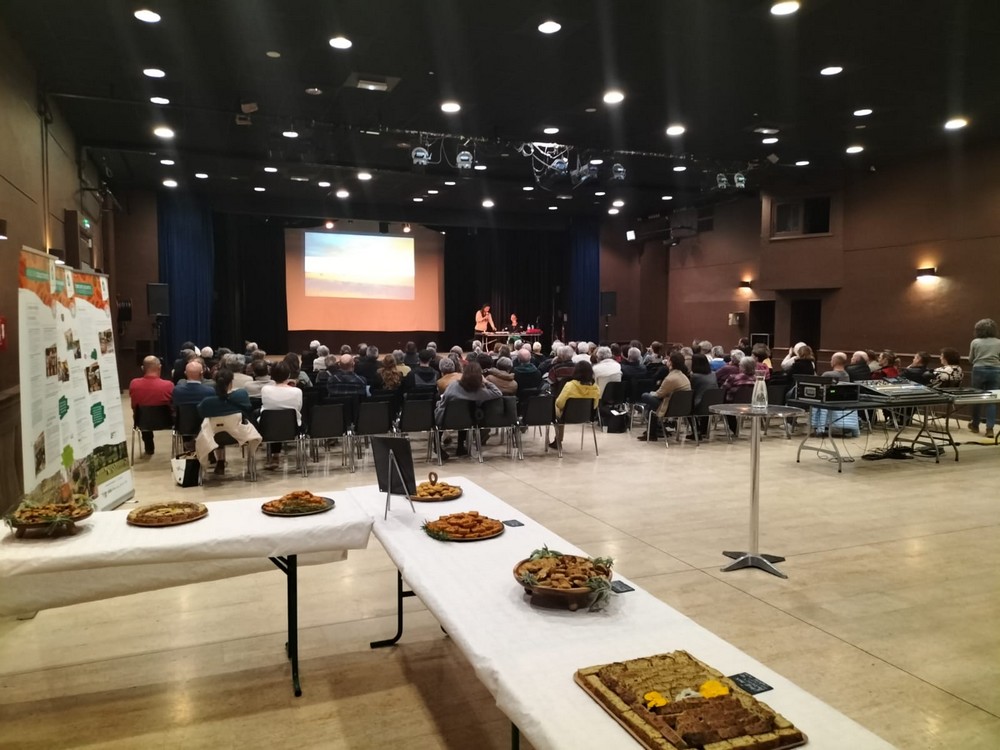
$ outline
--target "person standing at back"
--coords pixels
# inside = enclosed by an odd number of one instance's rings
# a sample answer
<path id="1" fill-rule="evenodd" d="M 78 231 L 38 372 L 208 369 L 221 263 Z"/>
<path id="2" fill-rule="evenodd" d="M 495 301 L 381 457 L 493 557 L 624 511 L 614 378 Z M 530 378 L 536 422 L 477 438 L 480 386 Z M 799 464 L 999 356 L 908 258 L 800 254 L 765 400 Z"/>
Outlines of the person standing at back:
<path id="1" fill-rule="evenodd" d="M 1000 390 L 1000 338 L 998 338 L 998 327 L 995 321 L 987 318 L 977 322 L 975 326 L 975 336 L 970 345 L 969 361 L 972 368 L 971 386 L 983 390 Z M 985 408 L 986 438 L 993 438 L 997 408 L 995 404 L 989 404 L 984 407 L 977 405 L 972 407 L 972 417 L 969 423 L 970 432 L 978 432 L 982 409 Z"/>

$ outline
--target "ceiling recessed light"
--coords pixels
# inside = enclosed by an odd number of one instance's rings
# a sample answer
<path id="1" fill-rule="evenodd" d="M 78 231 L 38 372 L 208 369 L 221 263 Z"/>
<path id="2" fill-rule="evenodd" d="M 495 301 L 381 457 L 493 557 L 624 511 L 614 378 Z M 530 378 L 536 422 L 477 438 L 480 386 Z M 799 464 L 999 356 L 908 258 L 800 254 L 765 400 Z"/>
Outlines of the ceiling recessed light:
<path id="1" fill-rule="evenodd" d="M 799 160 L 795 162 L 795 166 L 804 167 L 802 166 L 807 166 L 811 163 L 807 160 Z"/>
<path id="2" fill-rule="evenodd" d="M 533 186 L 523 186 L 521 190 L 528 192 L 535 190 Z"/>
<path id="3" fill-rule="evenodd" d="M 666 201 L 674 200 L 672 195 L 663 195 L 662 197 L 661 195 L 661 200 Z"/>
<path id="4" fill-rule="evenodd" d="M 440 108 L 442 112 L 449 113 L 458 113 L 461 109 L 461 105 L 456 101 L 446 101 L 441 103 Z"/>
<path id="5" fill-rule="evenodd" d="M 145 23 L 157 23 L 161 20 L 161 16 L 156 12 L 146 9 L 141 9 L 134 12 L 134 16 L 136 19 Z"/>
<path id="6" fill-rule="evenodd" d="M 319 181 L 316 185 L 322 188 L 327 188 L 331 186 L 331 183 L 327 181 Z"/>
<path id="7" fill-rule="evenodd" d="M 493 200 L 487 198 L 482 201 L 482 206 L 485 208 L 491 208 L 495 205 Z"/>
<path id="8" fill-rule="evenodd" d="M 948 120 L 944 125 L 944 128 L 948 130 L 955 130 L 963 128 L 968 125 L 968 120 L 962 117 L 957 117 Z"/>
<path id="9" fill-rule="evenodd" d="M 162 69 L 154 68 L 147 68 L 143 70 L 143 74 L 148 77 L 153 78 L 164 78 L 166 74 Z"/>
<path id="10" fill-rule="evenodd" d="M 422 197 L 415 197 L 412 199 L 414 203 L 415 202 L 420 203 L 418 202 L 423 202 L 424 198 Z"/>
<path id="11" fill-rule="evenodd" d="M 828 66 L 821 69 L 820 74 L 824 76 L 832 76 L 840 74 L 844 69 L 840 66 L 833 65 L 835 66 Z"/>
<path id="12" fill-rule="evenodd" d="M 287 138 L 293 139 L 298 137 L 299 133 L 293 129 L 290 129 L 282 131 L 282 135 Z"/>
<path id="13" fill-rule="evenodd" d="M 163 186 L 170 188 L 175 188 L 178 186 L 178 182 L 173 179 L 164 179 L 162 182 Z"/>
<path id="14" fill-rule="evenodd" d="M 621 199 L 617 199 L 612 202 L 612 206 L 619 208 L 624 206 L 625 202 Z"/>
<path id="15" fill-rule="evenodd" d="M 368 181 L 372 179 L 372 173 L 363 171 L 357 174 L 357 179 L 361 181 Z"/>
<path id="16" fill-rule="evenodd" d="M 174 131 L 170 128 L 165 126 L 158 126 L 153 130 L 153 134 L 160 138 L 169 139 L 173 138 L 175 135 Z"/>
<path id="17" fill-rule="evenodd" d="M 273 59 L 277 59 L 281 57 L 280 51 L 270 50 L 265 53 L 267 57 Z"/>
<path id="18" fill-rule="evenodd" d="M 544 34 L 553 34 L 561 30 L 561 24 L 553 20 L 546 20 L 538 25 L 538 31 Z"/>
<path id="19" fill-rule="evenodd" d="M 305 89 L 305 94 L 313 96 L 318 96 L 323 93 L 321 89 L 317 87 L 310 87 Z"/>
<path id="20" fill-rule="evenodd" d="M 164 97 L 155 96 L 150 98 L 150 102 L 157 105 L 167 105 L 171 102 L 169 99 Z"/>
<path id="21" fill-rule="evenodd" d="M 264 171 L 268 173 L 277 173 L 278 169 L 272 166 L 268 166 L 263 168 L 263 172 Z"/>
<path id="22" fill-rule="evenodd" d="M 864 147 L 860 145 L 853 145 L 846 148 L 846 153 L 851 154 L 861 153 L 864 149 Z"/>
<path id="23" fill-rule="evenodd" d="M 572 199 L 572 195 L 563 193 L 565 194 L 558 194 L 556 197 L 557 200 L 570 200 Z"/>
<path id="24" fill-rule="evenodd" d="M 444 184 L 446 186 L 455 186 L 457 183 L 454 181 L 445 181 Z"/>
<path id="25" fill-rule="evenodd" d="M 252 189 L 256 192 L 265 192 L 265 188 L 261 186 L 256 186 Z"/>
<path id="26" fill-rule="evenodd" d="M 478 164 L 474 165 L 474 170 L 479 171 L 483 171 L 487 170 L 487 165 L 481 164 Z"/>
<path id="27" fill-rule="evenodd" d="M 682 135 L 685 131 L 685 126 L 678 124 L 674 124 L 666 127 L 666 134 L 669 136 L 677 136 Z"/>
<path id="28" fill-rule="evenodd" d="M 853 115 L 857 117 L 863 117 L 871 115 L 873 112 L 873 110 L 869 108 L 864 108 L 853 111 Z"/>
<path id="29" fill-rule="evenodd" d="M 309 178 L 308 177 L 298 176 L 292 176 L 291 175 L 290 180 L 298 182 L 308 182 Z"/>
<path id="30" fill-rule="evenodd" d="M 597 111 L 598 110 L 594 107 L 588 107 L 583 110 L 587 113 L 596 113 Z"/>
<path id="31" fill-rule="evenodd" d="M 199 172 L 194 175 L 197 179 L 206 179 L 210 176 L 206 173 L 202 172 Z"/>
<path id="32" fill-rule="evenodd" d="M 552 205 L 550 206 L 548 206 L 548 210 L 553 211 L 554 211 L 558 210 L 558 206 Z"/>
<path id="33" fill-rule="evenodd" d="M 776 143 L 780 140 L 776 137 L 770 136 L 771 137 L 766 137 L 762 139 L 761 143 L 767 145 Z"/>
<path id="34" fill-rule="evenodd" d="M 173 166 L 176 162 L 172 159 L 161 159 L 160 162 L 161 165 L 169 166 Z"/>
<path id="35" fill-rule="evenodd" d="M 608 214 L 611 215 L 616 215 L 620 213 L 619 209 L 617 208 L 612 208 L 608 209 Z"/>
<path id="36" fill-rule="evenodd" d="M 338 189 L 336 192 L 336 197 L 343 199 L 348 198 L 351 194 L 345 189 Z"/>
<path id="37" fill-rule="evenodd" d="M 596 196 L 602 196 L 606 195 L 606 191 L 597 191 L 593 194 Z"/>
<path id="38" fill-rule="evenodd" d="M 682 172 L 686 171 L 687 167 L 682 165 L 678 165 L 673 167 L 673 171 L 676 172 Z"/>
<path id="39" fill-rule="evenodd" d="M 329 42 L 330 46 L 336 49 L 346 50 L 352 47 L 353 43 L 348 38 L 341 36 L 330 38 Z"/>
<path id="40" fill-rule="evenodd" d="M 758 133 L 765 135 L 775 135 L 779 133 L 779 130 L 775 128 L 765 127 L 756 127 L 753 132 Z"/>
<path id="41" fill-rule="evenodd" d="M 771 14 L 778 16 L 783 16 L 792 14 L 798 11 L 800 7 L 800 2 L 797 0 L 784 0 L 782 1 L 773 3 L 770 10 Z"/>
<path id="42" fill-rule="evenodd" d="M 589 164 L 596 166 L 603 164 L 604 160 L 601 158 L 594 158 L 589 160 Z"/>
<path id="43" fill-rule="evenodd" d="M 867 126 L 862 124 L 863 125 L 856 125 L 855 128 L 859 130 L 866 129 Z"/>
<path id="44" fill-rule="evenodd" d="M 624 93 L 618 90 L 608 90 L 603 96 L 603 101 L 607 104 L 617 104 L 622 102 L 625 97 Z"/>
<path id="45" fill-rule="evenodd" d="M 548 135 L 553 135 L 559 132 L 559 127 L 545 127 L 542 132 Z"/>
<path id="46" fill-rule="evenodd" d="M 439 194 L 439 191 L 435 189 L 431 189 L 427 190 L 427 195 L 435 195 Z"/>

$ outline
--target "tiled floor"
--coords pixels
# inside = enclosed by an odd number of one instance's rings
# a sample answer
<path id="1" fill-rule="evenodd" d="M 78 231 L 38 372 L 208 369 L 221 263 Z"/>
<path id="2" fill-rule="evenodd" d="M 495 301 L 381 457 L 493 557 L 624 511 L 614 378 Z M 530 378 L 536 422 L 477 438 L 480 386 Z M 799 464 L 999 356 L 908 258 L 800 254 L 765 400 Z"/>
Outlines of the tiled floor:
<path id="1" fill-rule="evenodd" d="M 467 476 L 593 554 L 612 555 L 624 575 L 901 748 L 997 748 L 1000 744 L 1000 521 L 996 447 L 963 446 L 961 460 L 856 461 L 838 475 L 835 466 L 811 454 L 795 464 L 796 443 L 772 434 L 762 445 L 762 550 L 786 555 L 786 581 L 756 571 L 720 572 L 721 550 L 745 547 L 748 507 L 749 443 L 643 445 L 627 435 L 601 435 L 599 459 L 570 429 L 564 459 L 542 454 L 542 439 L 527 437 L 525 462 L 512 462 L 491 447 L 485 464 L 453 460 L 444 472 Z M 407 600 L 407 630 L 400 647 L 372 652 L 367 641 L 393 632 L 394 567 L 375 543 L 342 563 L 306 568 L 299 573 L 303 698 L 292 697 L 282 647 L 284 578 L 277 571 L 40 612 L 34 620 L 0 620 L 0 747 L 43 749 L 69 747 L 146 748 L 508 748 L 510 727 L 458 652 L 417 600 Z M 277 495 L 294 488 L 329 490 L 374 482 L 372 471 L 347 474 L 334 453 L 328 470 L 317 464 L 305 483 L 293 470 L 265 473 L 255 485 L 234 477 L 186 490 L 171 486 L 164 440 L 154 458 L 140 460 L 134 471 L 140 501 L 182 498 L 217 502 L 236 497 Z M 878 436 L 845 441 L 854 457 L 882 443 Z"/>

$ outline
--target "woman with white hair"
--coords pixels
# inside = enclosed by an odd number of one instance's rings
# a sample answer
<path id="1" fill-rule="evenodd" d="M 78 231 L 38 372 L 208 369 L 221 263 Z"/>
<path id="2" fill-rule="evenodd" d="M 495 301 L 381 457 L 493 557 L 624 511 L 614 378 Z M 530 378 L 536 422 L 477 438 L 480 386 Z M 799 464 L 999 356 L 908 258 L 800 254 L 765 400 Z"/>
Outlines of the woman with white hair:
<path id="1" fill-rule="evenodd" d="M 596 351 L 596 362 L 593 366 L 593 372 L 600 395 L 603 396 L 604 390 L 607 384 L 611 382 L 620 382 L 622 379 L 622 366 L 618 362 L 614 360 L 611 349 L 606 346 L 599 346 Z"/>

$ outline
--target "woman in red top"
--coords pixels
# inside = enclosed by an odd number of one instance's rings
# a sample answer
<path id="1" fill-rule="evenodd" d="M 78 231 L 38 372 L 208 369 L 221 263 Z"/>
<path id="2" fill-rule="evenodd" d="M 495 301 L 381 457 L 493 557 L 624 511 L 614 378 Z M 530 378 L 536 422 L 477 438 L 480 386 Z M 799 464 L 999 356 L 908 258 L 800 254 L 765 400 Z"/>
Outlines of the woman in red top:
<path id="1" fill-rule="evenodd" d="M 899 359 L 893 351 L 889 350 L 885 350 L 880 354 L 878 359 L 879 369 L 874 371 L 871 375 L 871 379 L 891 379 L 900 377 L 899 363 Z"/>

